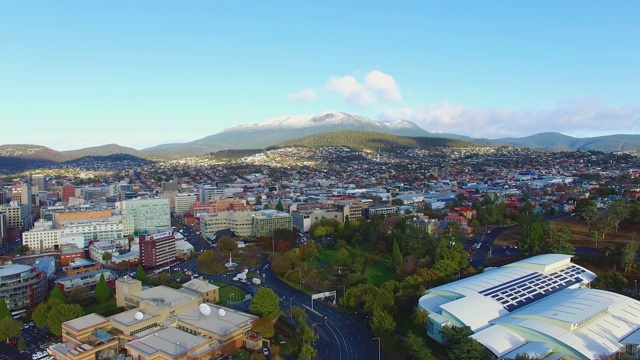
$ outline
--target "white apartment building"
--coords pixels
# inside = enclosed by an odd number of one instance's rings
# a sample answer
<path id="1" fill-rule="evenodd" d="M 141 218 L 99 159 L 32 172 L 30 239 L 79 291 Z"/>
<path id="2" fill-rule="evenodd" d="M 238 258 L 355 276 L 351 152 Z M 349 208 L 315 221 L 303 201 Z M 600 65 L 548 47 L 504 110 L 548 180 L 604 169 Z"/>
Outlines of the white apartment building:
<path id="1" fill-rule="evenodd" d="M 177 215 L 181 215 L 191 211 L 192 205 L 196 202 L 197 198 L 197 194 L 185 193 L 178 193 L 175 198 L 175 211 Z"/>
<path id="2" fill-rule="evenodd" d="M 64 229 L 55 229 L 52 221 L 48 221 L 40 219 L 34 225 L 33 229 L 25 232 L 22 235 L 22 243 L 28 247 L 32 251 L 41 251 L 53 249 L 59 246 L 61 237 L 64 233 Z"/>
<path id="3" fill-rule="evenodd" d="M 114 243 L 109 241 L 99 241 L 91 244 L 89 248 L 90 258 L 93 260 L 102 264 L 106 264 L 107 262 L 103 260 L 103 254 L 106 252 L 112 253 L 112 257 L 118 256 L 118 252 Z"/>
<path id="4" fill-rule="evenodd" d="M 81 235 L 83 245 L 77 247 L 82 248 L 87 246 L 90 241 L 121 241 L 129 235 L 133 233 L 133 219 L 121 216 L 117 216 L 104 220 L 89 220 L 65 222 L 60 228 L 56 228 L 53 222 L 39 219 L 32 230 L 24 232 L 22 236 L 23 245 L 27 245 L 31 251 L 42 251 L 56 249 L 63 243 L 69 243 L 80 244 L 80 240 L 76 238 Z M 75 237 L 62 241 L 63 236 L 68 236 Z"/>
<path id="5" fill-rule="evenodd" d="M 171 223 L 170 204 L 169 199 L 157 198 L 136 198 L 121 202 L 120 207 L 123 214 L 134 219 L 134 234 L 138 234 L 146 232 L 152 233 L 165 231 L 171 229 Z"/>
<path id="6" fill-rule="evenodd" d="M 13 201 L 8 205 L 0 205 L 0 213 L 5 214 L 8 228 L 26 229 L 30 228 L 32 224 L 29 222 L 31 221 L 29 205 L 27 204 L 22 204 L 18 201 Z"/>

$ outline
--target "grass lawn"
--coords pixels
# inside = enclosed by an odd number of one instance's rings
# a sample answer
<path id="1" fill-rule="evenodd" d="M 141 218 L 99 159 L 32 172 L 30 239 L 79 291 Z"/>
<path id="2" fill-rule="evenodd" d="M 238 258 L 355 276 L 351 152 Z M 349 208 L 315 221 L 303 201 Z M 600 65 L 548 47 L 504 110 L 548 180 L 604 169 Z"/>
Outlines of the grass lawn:
<path id="1" fill-rule="evenodd" d="M 116 303 L 115 297 L 113 297 L 104 303 L 96 303 L 88 305 L 84 307 L 85 314 L 97 313 L 101 315 L 106 314 L 114 314 L 117 308 Z"/>
<path id="2" fill-rule="evenodd" d="M 386 256 L 376 256 L 376 262 L 372 265 L 367 265 L 364 274 L 365 276 L 371 284 L 378 286 L 382 285 L 385 281 L 391 280 L 395 278 L 395 272 L 393 268 L 390 263 L 390 257 L 385 255 Z M 363 253 L 362 255 L 368 256 L 372 253 Z"/>
<path id="3" fill-rule="evenodd" d="M 328 265 L 330 265 L 335 257 L 337 253 L 337 250 L 322 250 L 318 255 L 318 260 L 322 263 Z"/>
<path id="4" fill-rule="evenodd" d="M 233 285 L 220 284 L 222 285 L 219 290 L 219 300 L 221 304 L 226 304 L 230 301 L 236 302 L 244 300 L 245 296 L 247 293 L 243 290 Z M 215 284 L 219 287 L 220 285 Z"/>

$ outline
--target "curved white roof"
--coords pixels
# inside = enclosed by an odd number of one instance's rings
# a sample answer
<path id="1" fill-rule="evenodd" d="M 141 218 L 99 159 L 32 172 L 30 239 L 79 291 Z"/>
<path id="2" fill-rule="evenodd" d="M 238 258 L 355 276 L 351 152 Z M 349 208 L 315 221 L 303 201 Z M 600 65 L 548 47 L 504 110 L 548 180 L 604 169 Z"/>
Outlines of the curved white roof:
<path id="1" fill-rule="evenodd" d="M 477 331 L 489 325 L 490 321 L 506 315 L 521 308 L 532 304 L 564 289 L 584 286 L 596 278 L 595 274 L 581 267 L 570 262 L 571 255 L 549 254 L 536 256 L 467 278 L 430 289 L 419 301 L 419 306 L 431 313 L 439 314 L 458 326 L 469 326 L 472 331 Z"/>
<path id="2" fill-rule="evenodd" d="M 542 341 L 553 344 L 553 352 L 574 356 L 569 358 L 594 359 L 603 354 L 613 354 L 623 346 L 623 339 L 640 328 L 640 302 L 622 295 L 595 289 L 567 289 L 556 295 L 498 320 L 491 326 L 471 336 L 500 357 L 518 353 L 523 337 L 527 343 Z M 518 339 L 517 344 L 512 341 Z"/>

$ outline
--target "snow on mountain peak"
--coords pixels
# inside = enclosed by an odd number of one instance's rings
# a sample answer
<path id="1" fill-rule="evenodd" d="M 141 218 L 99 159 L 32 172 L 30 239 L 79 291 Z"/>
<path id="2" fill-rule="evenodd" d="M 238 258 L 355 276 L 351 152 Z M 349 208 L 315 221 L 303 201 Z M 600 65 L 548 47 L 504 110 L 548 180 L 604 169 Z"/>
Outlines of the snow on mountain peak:
<path id="1" fill-rule="evenodd" d="M 415 126 L 413 123 L 402 120 L 387 122 L 374 120 L 364 117 L 350 114 L 338 111 L 327 111 L 312 115 L 295 115 L 281 116 L 268 119 L 258 124 L 243 124 L 224 131 L 235 130 L 263 128 L 261 129 L 274 128 L 289 128 L 289 129 L 310 127 L 326 125 L 345 125 L 364 124 L 393 129 L 408 128 Z"/>

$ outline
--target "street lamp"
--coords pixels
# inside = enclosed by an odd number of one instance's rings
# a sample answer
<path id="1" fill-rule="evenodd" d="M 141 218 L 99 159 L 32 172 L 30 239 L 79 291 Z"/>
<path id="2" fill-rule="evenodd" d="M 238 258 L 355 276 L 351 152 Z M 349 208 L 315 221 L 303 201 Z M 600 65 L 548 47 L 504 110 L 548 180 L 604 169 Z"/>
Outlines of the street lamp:
<path id="1" fill-rule="evenodd" d="M 381 358 L 380 347 L 380 338 L 376 337 L 374 338 L 373 339 L 373 340 L 377 340 L 378 342 L 378 360 L 382 359 Z"/>
<path id="2" fill-rule="evenodd" d="M 292 311 L 291 313 L 292 305 L 292 300 L 296 297 L 291 297 L 290 300 L 290 320 L 292 323 Z"/>

